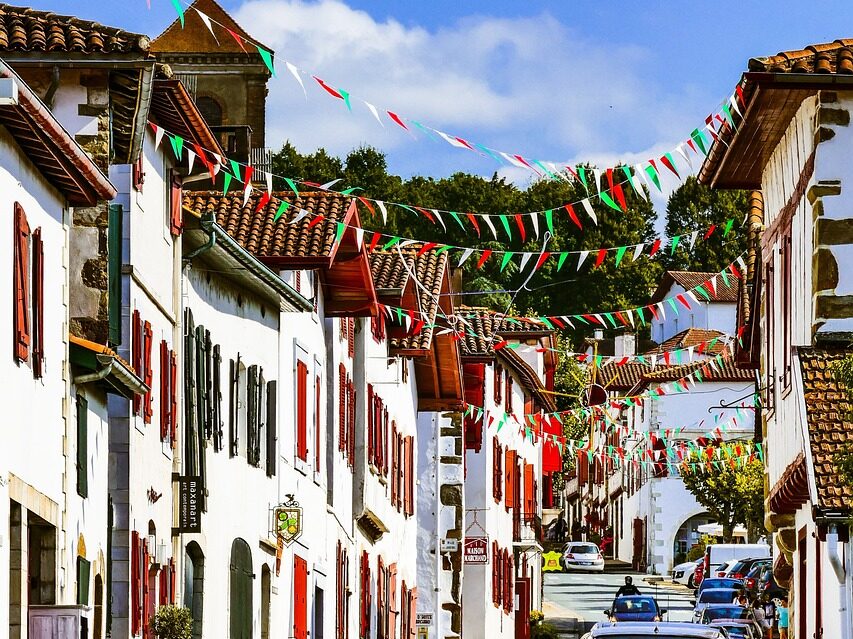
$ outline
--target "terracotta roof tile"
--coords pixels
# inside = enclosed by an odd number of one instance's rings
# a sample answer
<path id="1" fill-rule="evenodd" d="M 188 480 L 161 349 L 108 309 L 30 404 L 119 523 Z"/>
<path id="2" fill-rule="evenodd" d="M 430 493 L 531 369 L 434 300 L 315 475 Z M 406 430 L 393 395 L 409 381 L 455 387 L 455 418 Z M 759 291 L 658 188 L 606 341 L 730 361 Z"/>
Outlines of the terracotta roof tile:
<path id="1" fill-rule="evenodd" d="M 417 334 L 410 334 L 402 338 L 391 338 L 391 348 L 397 350 L 428 350 L 431 346 L 433 334 L 439 307 L 439 297 L 442 292 L 444 280 L 448 275 L 448 257 L 446 253 L 438 254 L 434 251 L 426 251 L 418 256 L 420 245 L 412 245 L 398 251 L 375 251 L 369 255 L 374 284 L 377 289 L 403 289 L 408 286 L 414 287 L 417 296 L 421 318 L 426 324 Z M 417 282 L 412 281 L 410 271 L 414 273 Z"/>
<path id="2" fill-rule="evenodd" d="M 549 329 L 541 323 L 526 319 L 511 319 L 501 316 L 497 312 L 481 307 L 459 307 L 458 315 L 465 320 L 467 327 L 460 342 L 463 356 L 491 356 L 494 352 L 494 343 L 500 341 L 494 336 L 497 334 L 504 338 L 529 335 L 531 337 L 553 335 L 554 331 Z"/>
<path id="3" fill-rule="evenodd" d="M 853 505 L 853 488 L 838 481 L 838 472 L 834 463 L 834 456 L 844 444 L 853 444 L 853 423 L 850 418 L 853 406 L 846 388 L 835 379 L 832 369 L 833 365 L 848 355 L 853 354 L 853 350 L 828 350 L 813 348 L 798 348 L 802 374 L 804 395 L 810 439 L 810 445 L 818 496 L 819 506 L 826 509 L 850 510 Z"/>
<path id="4" fill-rule="evenodd" d="M 242 246 L 251 253 L 262 260 L 284 262 L 301 258 L 330 259 L 332 256 L 338 221 L 348 223 L 355 209 L 350 198 L 330 192 L 301 192 L 297 198 L 293 192 L 274 192 L 270 201 L 262 210 L 256 211 L 262 193 L 256 190 L 244 207 L 242 191 L 224 195 L 220 192 L 184 192 L 183 207 L 198 216 L 208 213 L 214 213 L 218 224 Z M 275 216 L 283 200 L 290 205 L 286 212 L 276 221 Z M 296 223 L 290 224 L 303 209 L 312 213 Z M 319 214 L 324 217 L 317 223 Z"/>
<path id="5" fill-rule="evenodd" d="M 615 363 L 604 364 L 598 369 L 597 376 L 598 383 L 602 385 L 609 391 L 629 390 L 635 386 L 643 377 L 648 372 L 652 370 L 650 365 L 639 362 L 629 362 L 620 366 Z"/>
<path id="6" fill-rule="evenodd" d="M 147 36 L 126 31 L 70 16 L 59 15 L 49 11 L 40 11 L 26 7 L 18 7 L 0 3 L 0 51 L 96 54 L 104 53 L 119 54 L 137 53 L 142 54 L 148 53 L 150 42 Z"/>
<path id="7" fill-rule="evenodd" d="M 676 271 L 666 271 L 658 287 L 652 296 L 650 302 L 655 303 L 659 302 L 666 297 L 673 284 L 678 284 L 686 290 L 690 290 L 708 281 L 714 276 L 718 275 L 716 282 L 716 296 L 711 295 L 711 303 L 719 302 L 724 303 L 737 302 L 738 280 L 730 276 L 727 284 L 719 274 L 708 272 Z"/>
<path id="8" fill-rule="evenodd" d="M 736 381 L 754 381 L 755 377 L 752 371 L 740 369 L 736 365 L 734 357 L 730 355 L 724 357 L 721 363 L 717 363 L 715 359 L 701 360 L 686 364 L 666 367 L 657 367 L 643 375 L 643 380 L 650 382 L 665 382 L 679 380 L 689 375 L 695 371 L 702 369 L 702 377 L 704 382 Z"/>
<path id="9" fill-rule="evenodd" d="M 723 351 L 725 346 L 723 339 L 726 334 L 719 331 L 705 329 L 689 328 L 677 334 L 661 343 L 658 347 L 649 351 L 649 354 L 657 354 L 662 352 L 695 347 L 699 345 L 710 341 L 715 338 L 721 338 L 707 353 L 715 355 Z"/>
<path id="10" fill-rule="evenodd" d="M 830 43 L 809 45 L 803 49 L 780 52 L 774 56 L 753 58 L 748 62 L 749 70 L 756 72 L 826 74 L 853 74 L 853 39 L 840 39 Z"/>
<path id="11" fill-rule="evenodd" d="M 264 48 L 271 51 L 268 47 L 247 33 L 216 0 L 195 0 L 185 12 L 185 21 L 183 25 L 179 19 L 174 20 L 152 43 L 152 52 L 172 54 L 203 53 L 219 54 L 230 53 L 239 53 L 248 58 L 260 58 L 252 45 L 240 43 L 230 35 L 218 38 L 210 32 L 194 8 L 203 13 L 214 22 L 213 30 L 223 34 L 223 26 L 249 42 L 261 44 Z"/>

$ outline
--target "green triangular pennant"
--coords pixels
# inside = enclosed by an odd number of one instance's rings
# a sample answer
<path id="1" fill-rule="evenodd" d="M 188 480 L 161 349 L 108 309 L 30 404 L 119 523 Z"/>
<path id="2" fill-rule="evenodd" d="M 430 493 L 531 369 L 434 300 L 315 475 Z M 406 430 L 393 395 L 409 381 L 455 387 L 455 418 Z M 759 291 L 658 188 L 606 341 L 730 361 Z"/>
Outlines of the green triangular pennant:
<path id="1" fill-rule="evenodd" d="M 553 218 L 553 209 L 550 209 L 545 212 L 546 223 L 549 230 L 552 234 L 554 233 Z"/>
<path id="2" fill-rule="evenodd" d="M 512 235 L 507 216 L 505 215 L 498 215 L 506 232 L 510 240 L 512 240 Z"/>
<path id="3" fill-rule="evenodd" d="M 287 210 L 289 208 L 289 204 L 286 200 L 282 200 L 274 217 L 274 222 L 278 220 Z"/>
<path id="4" fill-rule="evenodd" d="M 284 179 L 288 185 L 288 186 L 297 198 L 299 197 L 299 192 L 297 188 L 296 183 L 290 178 L 285 177 Z"/>
<path id="5" fill-rule="evenodd" d="M 502 260 L 500 268 L 500 272 L 503 272 L 505 268 L 510 261 L 514 254 L 513 252 L 508 251 L 504 253 Z"/>
<path id="6" fill-rule="evenodd" d="M 560 254 L 560 255 L 557 266 L 557 271 L 560 271 L 569 254 L 568 252 L 564 252 Z"/>
<path id="7" fill-rule="evenodd" d="M 275 70 L 273 64 L 272 56 L 271 52 L 266 50 L 260 46 L 256 45 L 258 51 L 265 64 L 273 77 L 275 77 Z"/>
<path id="8" fill-rule="evenodd" d="M 181 136 L 177 135 L 173 135 L 169 137 L 173 151 L 178 161 L 182 160 L 182 153 L 184 144 L 184 140 Z"/>
<path id="9" fill-rule="evenodd" d="M 621 212 L 621 208 L 613 200 L 608 194 L 606 190 L 602 190 L 599 195 L 601 200 L 610 207 L 617 211 Z"/>
<path id="10" fill-rule="evenodd" d="M 227 195 L 232 179 L 231 174 L 226 171 L 223 171 L 224 181 L 223 192 L 223 196 Z"/>
<path id="11" fill-rule="evenodd" d="M 616 255 L 615 262 L 616 267 L 618 268 L 627 250 L 627 246 L 623 246 L 618 248 Z"/>

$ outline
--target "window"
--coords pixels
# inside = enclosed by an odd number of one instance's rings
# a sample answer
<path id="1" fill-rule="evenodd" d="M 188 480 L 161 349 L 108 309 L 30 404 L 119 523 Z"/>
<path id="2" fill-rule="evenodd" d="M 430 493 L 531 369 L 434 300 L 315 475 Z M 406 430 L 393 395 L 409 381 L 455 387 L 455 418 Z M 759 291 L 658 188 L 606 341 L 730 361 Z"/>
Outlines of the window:
<path id="1" fill-rule="evenodd" d="M 791 228 L 781 239 L 782 245 L 780 250 L 781 256 L 781 267 L 782 285 L 781 289 L 782 299 L 782 347 L 783 389 L 788 389 L 791 385 L 792 353 L 792 245 Z"/>
<path id="2" fill-rule="evenodd" d="M 417 595 L 417 588 L 407 589 L 404 581 L 402 587 L 401 606 L 402 610 L 401 619 L 401 635 L 400 639 L 415 639 L 416 627 Z"/>
<path id="3" fill-rule="evenodd" d="M 264 392 L 266 385 L 263 375 L 263 369 L 255 364 L 248 367 L 247 384 L 247 426 L 246 430 L 247 436 L 247 461 L 251 466 L 260 467 L 261 459 L 261 448 L 263 425 L 262 408 L 264 404 Z"/>
<path id="4" fill-rule="evenodd" d="M 355 338 L 354 340 L 355 322 L 355 318 L 347 318 L 347 351 L 350 358 L 354 358 Z"/>
<path id="5" fill-rule="evenodd" d="M 182 178 L 174 171 L 172 171 L 170 182 L 170 215 L 169 224 L 170 232 L 173 236 L 177 236 L 181 234 L 183 226 L 182 215 Z"/>
<path id="6" fill-rule="evenodd" d="M 271 477 L 276 474 L 276 463 L 278 454 L 277 449 L 277 384 L 274 380 L 267 383 L 267 423 L 266 470 L 267 476 Z"/>
<path id="7" fill-rule="evenodd" d="M 385 316 L 381 313 L 377 316 L 371 318 L 371 330 L 374 341 L 380 343 L 386 338 L 385 325 Z"/>
<path id="8" fill-rule="evenodd" d="M 298 556 L 294 555 L 294 572 L 293 577 L 294 601 L 293 608 L 294 630 L 294 639 L 307 639 L 308 635 L 307 614 L 307 579 L 308 573 L 306 560 Z M 251 636 L 251 632 L 245 636 Z"/>
<path id="9" fill-rule="evenodd" d="M 497 438 L 493 436 L 493 496 L 496 503 L 500 503 L 503 496 L 503 485 L 504 481 L 503 470 L 503 447 Z"/>
<path id="10" fill-rule="evenodd" d="M 386 572 L 382 558 L 380 556 L 378 563 L 376 588 L 377 596 L 377 604 L 376 608 L 377 616 L 377 630 L 376 635 L 377 639 L 388 639 L 388 633 L 387 624 L 388 618 L 387 589 Z"/>
<path id="11" fill-rule="evenodd" d="M 773 257 L 772 253 L 769 261 L 764 265 L 765 273 L 765 353 L 766 387 L 766 408 L 771 411 L 775 406 L 776 384 L 775 337 L 775 306 Z"/>
<path id="12" fill-rule="evenodd" d="M 502 376 L 503 374 L 501 365 L 496 363 L 493 370 L 494 374 L 493 380 L 494 392 L 494 400 L 497 405 L 500 405 L 502 401 L 502 391 L 503 383 Z"/>
<path id="13" fill-rule="evenodd" d="M 142 192 L 145 179 L 144 164 L 144 154 L 140 153 L 132 168 L 132 184 L 135 191 Z"/>
<path id="14" fill-rule="evenodd" d="M 151 351 L 153 339 L 153 330 L 150 322 L 142 320 L 139 310 L 134 310 L 132 317 L 132 364 L 138 375 L 145 382 L 149 389 L 142 397 L 135 395 L 133 401 L 133 412 L 138 416 L 141 408 L 144 424 L 151 423 L 151 418 L 153 414 L 152 395 L 153 372 L 151 364 Z"/>
<path id="15" fill-rule="evenodd" d="M 88 401 L 82 396 L 77 394 L 76 399 L 77 448 L 76 466 L 77 474 L 77 494 L 84 498 L 88 497 Z"/>
<path id="16" fill-rule="evenodd" d="M 348 639 L 349 617 L 349 597 L 350 593 L 349 582 L 349 562 L 347 550 L 342 545 L 340 541 L 337 542 L 336 569 L 336 609 L 335 613 L 336 625 L 335 639 Z"/>
<path id="17" fill-rule="evenodd" d="M 507 448 L 505 455 L 505 491 L 504 493 L 506 510 L 509 511 L 514 505 L 515 496 L 514 496 L 516 461 L 516 452 Z"/>
<path id="18" fill-rule="evenodd" d="M 524 464 L 524 518 L 528 521 L 532 521 L 533 516 L 536 514 L 535 491 L 534 486 L 535 482 L 534 475 L 534 466 L 531 464 Z"/>
<path id="19" fill-rule="evenodd" d="M 321 379 L 320 374 L 315 376 L 314 401 L 314 468 L 315 472 L 319 473 L 321 469 Z"/>
<path id="20" fill-rule="evenodd" d="M 166 341 L 162 340 L 160 346 L 160 433 L 161 441 L 165 441 L 169 440 L 172 430 L 172 403 L 173 393 L 172 389 L 171 352 Z"/>
<path id="21" fill-rule="evenodd" d="M 495 606 L 500 606 L 502 599 L 502 588 L 503 584 L 502 573 L 502 553 L 497 542 L 492 541 L 492 601 Z"/>
<path id="22" fill-rule="evenodd" d="M 400 471 L 400 438 L 397 429 L 396 422 L 392 420 L 391 433 L 391 502 L 393 507 L 399 512 L 400 508 L 400 490 L 401 484 Z"/>
<path id="23" fill-rule="evenodd" d="M 404 467 L 403 478 L 404 476 L 404 515 L 409 516 L 414 515 L 414 436 L 405 436 L 403 449 L 404 453 L 404 457 L 403 461 Z"/>
<path id="24" fill-rule="evenodd" d="M 29 242 L 30 232 L 24 209 L 16 202 L 14 210 L 14 251 L 13 274 L 13 286 L 15 301 L 13 312 L 14 322 L 14 357 L 19 362 L 25 362 L 29 359 L 30 339 L 29 259 Z"/>
<path id="25" fill-rule="evenodd" d="M 503 583 L 503 607 L 505 612 L 509 613 L 513 611 L 514 599 L 514 560 L 512 551 L 504 550 L 503 555 L 503 560 L 504 564 L 503 575 L 504 580 Z"/>
<path id="26" fill-rule="evenodd" d="M 109 206 L 108 223 L 108 301 L 109 341 L 112 346 L 116 347 L 122 344 L 122 308 L 121 269 L 123 261 L 122 242 L 123 218 L 123 210 L 121 205 L 111 204 Z"/>
<path id="27" fill-rule="evenodd" d="M 32 368 L 34 377 L 39 378 L 43 377 L 44 361 L 44 251 L 41 228 L 36 228 L 32 235 Z"/>
<path id="28" fill-rule="evenodd" d="M 369 556 L 367 552 L 363 551 L 361 556 L 360 569 L 360 608 L 359 631 L 359 636 L 365 638 L 370 636 L 370 629 L 371 625 L 370 620 L 371 596 L 371 574 L 369 562 Z"/>
<path id="29" fill-rule="evenodd" d="M 306 463 L 308 458 L 307 439 L 307 400 L 308 368 L 306 364 L 301 361 L 297 361 L 296 374 L 296 454 L 298 459 Z"/>
<path id="30" fill-rule="evenodd" d="M 513 414 L 513 383 L 514 381 L 511 375 L 507 371 L 506 378 L 506 414 Z"/>
<path id="31" fill-rule="evenodd" d="M 338 387 L 339 395 L 338 418 L 338 451 L 341 452 L 346 456 L 347 448 L 347 415 L 348 417 L 347 403 L 348 399 L 347 394 L 347 372 L 343 363 L 339 363 Z"/>

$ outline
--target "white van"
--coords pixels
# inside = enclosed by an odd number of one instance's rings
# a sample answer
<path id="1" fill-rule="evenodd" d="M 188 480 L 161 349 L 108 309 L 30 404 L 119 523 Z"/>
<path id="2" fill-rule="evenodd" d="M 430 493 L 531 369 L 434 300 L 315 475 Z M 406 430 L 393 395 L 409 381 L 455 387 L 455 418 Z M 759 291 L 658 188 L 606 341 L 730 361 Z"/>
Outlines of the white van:
<path id="1" fill-rule="evenodd" d="M 771 552 L 770 546 L 765 544 L 712 544 L 707 546 L 705 551 L 704 574 L 706 577 L 716 573 L 716 569 L 722 564 L 730 560 L 737 560 L 749 558 L 771 558 Z"/>

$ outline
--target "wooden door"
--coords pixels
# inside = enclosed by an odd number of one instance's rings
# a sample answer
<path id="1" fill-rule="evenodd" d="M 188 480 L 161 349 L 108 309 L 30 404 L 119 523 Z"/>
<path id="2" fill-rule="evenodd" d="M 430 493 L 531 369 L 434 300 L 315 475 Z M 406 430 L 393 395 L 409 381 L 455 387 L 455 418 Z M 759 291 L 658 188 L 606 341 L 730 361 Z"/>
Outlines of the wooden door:
<path id="1" fill-rule="evenodd" d="M 252 612 L 253 575 L 251 552 L 249 545 L 242 539 L 235 539 L 232 545 L 230 568 L 230 639 L 252 639 Z"/>
<path id="2" fill-rule="evenodd" d="M 531 582 L 530 578 L 520 578 L 516 580 L 516 589 L 518 605 L 515 611 L 515 639 L 529 639 L 530 631 L 530 626 L 529 622 L 531 607 Z"/>
<path id="3" fill-rule="evenodd" d="M 294 606 L 293 610 L 294 624 L 294 635 L 295 639 L 307 639 L 308 635 L 307 628 L 307 561 L 299 557 L 294 555 L 294 575 L 293 579 L 294 587 Z"/>

